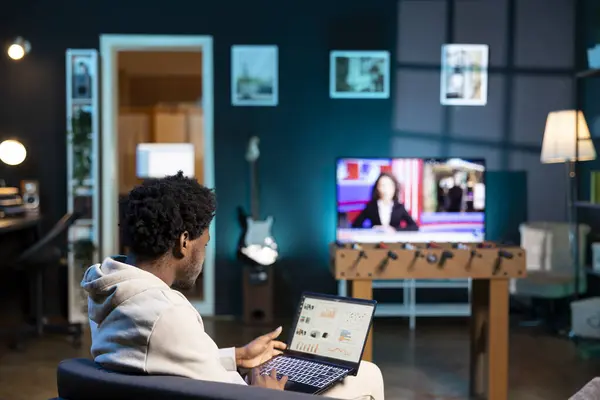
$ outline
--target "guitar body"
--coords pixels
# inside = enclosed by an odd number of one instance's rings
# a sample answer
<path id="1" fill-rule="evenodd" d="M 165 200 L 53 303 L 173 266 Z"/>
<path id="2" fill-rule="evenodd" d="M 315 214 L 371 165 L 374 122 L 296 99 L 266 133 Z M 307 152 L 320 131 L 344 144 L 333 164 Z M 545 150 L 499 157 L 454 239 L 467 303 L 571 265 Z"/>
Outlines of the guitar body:
<path id="1" fill-rule="evenodd" d="M 244 235 L 244 243 L 246 246 L 253 245 L 265 245 L 273 240 L 272 237 L 271 230 L 273 223 L 273 217 L 268 217 L 264 220 L 255 220 L 251 217 L 247 217 L 246 222 L 246 231 Z"/>
<path id="2" fill-rule="evenodd" d="M 277 260 L 278 256 L 277 245 L 272 235 L 271 231 L 273 224 L 273 218 L 270 216 L 263 221 L 259 217 L 257 178 L 255 163 L 259 156 L 258 143 L 258 138 L 252 137 L 250 142 L 246 157 L 247 161 L 251 163 L 252 193 L 252 215 L 245 218 L 245 230 L 240 243 L 240 253 L 250 261 L 259 265 L 266 266 L 271 265 Z"/>
<path id="3" fill-rule="evenodd" d="M 264 220 L 254 220 L 251 216 L 246 219 L 247 228 L 244 237 L 244 244 L 241 249 L 241 253 L 252 261 L 265 266 L 273 264 L 278 257 L 277 246 L 271 233 L 271 228 L 273 224 L 273 220 L 271 216 Z"/>

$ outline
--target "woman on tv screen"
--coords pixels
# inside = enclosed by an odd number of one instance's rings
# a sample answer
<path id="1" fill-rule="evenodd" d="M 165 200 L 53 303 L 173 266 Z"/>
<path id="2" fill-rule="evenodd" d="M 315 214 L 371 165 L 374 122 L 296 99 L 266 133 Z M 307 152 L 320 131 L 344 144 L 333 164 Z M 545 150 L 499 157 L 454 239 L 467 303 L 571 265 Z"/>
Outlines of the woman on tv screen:
<path id="1" fill-rule="evenodd" d="M 399 202 L 400 185 L 394 176 L 388 172 L 384 172 L 379 175 L 372 188 L 371 199 L 352 224 L 352 228 L 368 228 L 385 231 L 416 231 L 420 228 L 409 214 L 403 204 Z"/>

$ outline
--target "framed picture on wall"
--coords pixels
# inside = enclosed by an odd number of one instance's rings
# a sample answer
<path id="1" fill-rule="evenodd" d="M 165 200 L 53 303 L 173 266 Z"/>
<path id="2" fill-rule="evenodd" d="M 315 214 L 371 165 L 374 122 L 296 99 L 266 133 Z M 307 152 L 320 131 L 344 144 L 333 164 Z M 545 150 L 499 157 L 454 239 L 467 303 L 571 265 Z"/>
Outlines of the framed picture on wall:
<path id="1" fill-rule="evenodd" d="M 232 105 L 237 106 L 277 106 L 278 102 L 278 47 L 273 45 L 269 46 L 249 45 L 233 45 L 231 53 L 231 87 Z"/>
<path id="2" fill-rule="evenodd" d="M 488 63 L 489 49 L 488 45 L 462 44 L 447 44 L 442 46 L 440 103 L 444 105 L 482 106 L 487 104 L 488 74 Z"/>
<path id="3" fill-rule="evenodd" d="M 389 98 L 390 88 L 390 54 L 386 51 L 332 51 L 330 54 L 330 97 L 336 99 L 385 99 Z"/>

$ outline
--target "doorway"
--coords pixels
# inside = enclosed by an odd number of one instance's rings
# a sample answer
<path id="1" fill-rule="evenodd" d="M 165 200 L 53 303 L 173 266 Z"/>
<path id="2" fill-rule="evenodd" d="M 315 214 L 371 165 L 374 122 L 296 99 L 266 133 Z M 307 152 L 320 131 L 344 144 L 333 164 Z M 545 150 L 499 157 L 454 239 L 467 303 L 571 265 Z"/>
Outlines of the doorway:
<path id="1" fill-rule="evenodd" d="M 101 256 L 104 257 L 121 252 L 118 225 L 118 198 L 126 193 L 140 181 L 136 173 L 136 148 L 139 143 L 193 143 L 195 155 L 195 178 L 207 187 L 214 187 L 213 112 L 212 37 L 203 36 L 123 35 L 100 35 L 100 50 L 102 70 L 102 131 Z M 203 273 L 196 284 L 196 288 L 185 294 L 202 315 L 214 315 L 214 278 L 215 246 L 212 240 L 207 247 Z M 214 221 L 210 228 L 210 236 L 214 238 Z"/>

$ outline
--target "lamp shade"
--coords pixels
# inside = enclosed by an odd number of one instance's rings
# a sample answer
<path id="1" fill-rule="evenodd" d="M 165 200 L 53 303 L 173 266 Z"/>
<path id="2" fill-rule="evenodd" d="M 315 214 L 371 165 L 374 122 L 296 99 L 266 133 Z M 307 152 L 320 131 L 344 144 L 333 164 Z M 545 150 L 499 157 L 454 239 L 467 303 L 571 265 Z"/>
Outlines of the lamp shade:
<path id="1" fill-rule="evenodd" d="M 596 152 L 591 138 L 589 129 L 582 111 L 570 110 L 563 110 L 549 113 L 546 123 L 542 146 L 541 159 L 541 163 L 559 163 L 571 161 L 587 161 L 596 159 Z M 578 144 L 578 152 L 575 151 Z M 578 138 L 576 141 L 576 134 Z"/>

